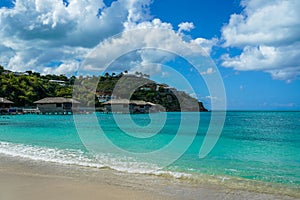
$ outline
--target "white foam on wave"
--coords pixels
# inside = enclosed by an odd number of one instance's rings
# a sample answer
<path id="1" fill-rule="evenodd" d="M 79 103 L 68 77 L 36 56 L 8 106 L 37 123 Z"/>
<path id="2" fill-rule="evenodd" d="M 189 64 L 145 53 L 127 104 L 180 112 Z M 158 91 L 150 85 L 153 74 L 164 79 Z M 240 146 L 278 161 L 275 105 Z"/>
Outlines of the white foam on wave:
<path id="1" fill-rule="evenodd" d="M 235 180 L 228 177 L 189 173 L 185 173 L 175 169 L 165 170 L 159 170 L 158 166 L 154 164 L 143 162 L 139 162 L 132 158 L 121 156 L 101 154 L 95 156 L 81 150 L 69 149 L 63 149 L 42 147 L 22 144 L 17 144 L 5 142 L 0 142 L 0 154 L 7 155 L 7 156 L 24 158 L 37 161 L 52 162 L 67 165 L 75 165 L 79 166 L 97 168 L 101 169 L 106 168 L 121 172 L 139 174 L 145 174 L 169 178 L 173 178 L 182 180 L 186 180 L 190 182 L 209 184 L 221 184 L 234 189 L 248 189 L 260 192 L 267 191 L 271 193 L 286 194 L 288 193 L 290 196 L 297 195 L 293 190 L 288 190 L 285 188 L 281 190 L 277 188 L 268 187 L 261 183 L 253 181 L 249 181 L 240 178 Z"/>
<path id="2" fill-rule="evenodd" d="M 149 174 L 160 176 L 168 176 L 179 179 L 185 179 L 192 178 L 192 175 L 187 173 L 180 172 L 168 171 L 155 171 Z"/>
<path id="3" fill-rule="evenodd" d="M 92 155 L 85 152 L 81 150 L 69 149 L 64 149 L 52 148 L 36 146 L 21 144 L 10 143 L 6 142 L 0 142 L 0 154 L 9 155 L 7 156 L 24 158 L 39 161 L 52 162 L 61 164 L 70 165 L 75 165 L 87 167 L 100 168 L 107 168 L 121 172 L 140 174 L 147 174 L 159 176 L 166 176 L 176 178 L 187 178 L 192 175 L 179 172 L 169 171 L 160 170 L 159 166 L 151 163 L 141 162 L 138 161 L 133 158 L 108 154 L 104 154 Z"/>
<path id="4" fill-rule="evenodd" d="M 79 150 L 68 150 L 70 149 L 63 150 L 55 148 L 50 148 L 33 146 L 29 145 L 9 143 L 5 142 L 0 142 L 0 153 L 3 154 L 14 157 L 18 157 L 25 158 L 38 161 L 53 162 L 62 164 L 75 165 L 80 165 L 90 167 L 94 167 L 101 168 L 106 167 L 99 163 L 95 163 L 89 158 L 85 155 L 83 151 Z"/>

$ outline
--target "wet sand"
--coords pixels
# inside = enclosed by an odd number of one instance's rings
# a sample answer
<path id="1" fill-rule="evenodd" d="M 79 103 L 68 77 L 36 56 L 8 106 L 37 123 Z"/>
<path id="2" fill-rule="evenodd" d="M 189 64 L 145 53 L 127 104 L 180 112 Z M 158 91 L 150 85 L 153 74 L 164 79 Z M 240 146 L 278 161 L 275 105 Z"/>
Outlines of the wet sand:
<path id="1" fill-rule="evenodd" d="M 141 199 L 152 200 L 173 199 L 177 200 L 182 199 L 195 199 L 199 200 L 204 199 L 275 199 L 298 199 L 292 197 L 238 190 L 219 187 L 188 184 L 178 180 L 146 175 L 122 173 L 107 169 L 88 168 L 86 167 L 62 165 L 54 163 L 28 160 L 21 158 L 11 158 L 0 154 L 0 199 L 7 200 L 36 200 L 41 199 L 46 200 L 50 199 L 63 200 L 73 199 L 71 200 L 97 200 L 101 199 L 110 200 L 124 200 Z"/>

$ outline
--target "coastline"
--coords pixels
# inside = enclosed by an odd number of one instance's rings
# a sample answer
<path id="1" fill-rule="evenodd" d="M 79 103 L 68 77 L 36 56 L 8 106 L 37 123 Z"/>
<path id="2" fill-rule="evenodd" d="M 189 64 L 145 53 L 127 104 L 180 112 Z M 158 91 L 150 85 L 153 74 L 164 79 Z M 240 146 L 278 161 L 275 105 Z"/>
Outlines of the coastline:
<path id="1" fill-rule="evenodd" d="M 42 199 L 46 200 L 50 199 L 65 200 L 70 199 L 74 200 L 89 199 L 110 199 L 114 200 L 123 199 L 141 199 L 154 200 L 171 199 L 166 196 L 153 194 L 149 191 L 144 191 L 138 188 L 135 188 L 129 185 L 125 186 L 121 177 L 119 179 L 117 183 L 115 180 L 118 175 L 103 169 L 100 174 L 98 169 L 88 169 L 85 167 L 64 165 L 48 162 L 35 161 L 16 157 L 8 157 L 4 155 L 0 155 L 0 199 L 13 200 L 23 199 L 28 200 Z"/>
<path id="2" fill-rule="evenodd" d="M 138 174 L 133 174 L 123 173 L 108 169 L 102 169 L 60 164 L 49 162 L 37 161 L 16 157 L 10 157 L 0 153 L 0 198 L 8 200 L 27 199 L 35 200 L 36 199 L 72 199 L 76 200 L 87 199 L 110 199 L 114 200 L 123 199 L 147 199 L 151 200 L 170 199 L 196 199 L 198 200 L 205 199 L 281 199 L 292 200 L 297 198 L 287 196 L 270 194 L 224 188 L 220 186 L 212 185 L 197 185 L 189 183 L 176 179 Z"/>

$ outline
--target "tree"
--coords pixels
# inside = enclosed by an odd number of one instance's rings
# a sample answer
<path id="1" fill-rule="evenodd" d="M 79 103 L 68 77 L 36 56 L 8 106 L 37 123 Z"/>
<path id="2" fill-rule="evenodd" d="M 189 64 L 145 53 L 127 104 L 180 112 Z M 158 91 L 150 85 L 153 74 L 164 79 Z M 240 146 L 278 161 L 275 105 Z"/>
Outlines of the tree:
<path id="1" fill-rule="evenodd" d="M 0 73 L 1 75 L 4 71 L 4 67 L 0 65 Z"/>
<path id="2" fill-rule="evenodd" d="M 70 85 L 74 85 L 76 78 L 75 76 L 71 76 L 69 82 Z"/>
<path id="3" fill-rule="evenodd" d="M 40 73 L 36 72 L 33 72 L 32 74 L 37 77 L 40 77 L 41 76 Z"/>
<path id="4" fill-rule="evenodd" d="M 159 104 L 166 108 L 167 111 L 176 111 L 180 110 L 180 106 L 179 102 L 198 102 L 197 99 L 191 97 L 186 93 L 175 90 L 171 90 L 164 89 L 169 86 L 165 84 L 159 84 L 146 78 L 150 77 L 149 75 L 138 72 L 134 73 L 138 76 L 116 76 L 113 72 L 111 77 L 109 73 L 105 73 L 104 76 L 82 76 L 77 77 L 73 76 L 69 78 L 64 75 L 41 75 L 35 72 L 31 73 L 27 73 L 31 75 L 16 75 L 13 73 L 0 73 L 0 96 L 8 99 L 14 102 L 14 106 L 21 107 L 34 105 L 33 102 L 46 97 L 53 97 L 57 96 L 71 98 L 73 91 L 73 86 L 76 87 L 77 99 L 84 104 L 82 105 L 91 106 L 95 105 L 100 106 L 95 94 L 95 83 L 98 83 L 96 91 L 105 95 L 111 95 L 114 89 L 118 89 L 119 93 L 118 94 L 120 98 L 128 98 L 128 90 L 139 88 L 142 86 L 150 87 L 150 90 L 140 90 L 138 89 L 132 94 L 131 99 L 142 100 Z M 62 85 L 50 82 L 51 79 L 58 80 L 62 80 L 70 84 Z M 203 104 L 199 103 L 200 110 L 205 111 Z M 4 72 L 9 71 L 0 66 L 0 72 Z M 79 87 L 74 86 L 75 81 L 77 82 Z M 158 92 L 155 88 L 159 87 Z"/>
<path id="5" fill-rule="evenodd" d="M 29 71 L 25 71 L 28 75 L 32 75 L 33 72 L 30 70 Z"/>

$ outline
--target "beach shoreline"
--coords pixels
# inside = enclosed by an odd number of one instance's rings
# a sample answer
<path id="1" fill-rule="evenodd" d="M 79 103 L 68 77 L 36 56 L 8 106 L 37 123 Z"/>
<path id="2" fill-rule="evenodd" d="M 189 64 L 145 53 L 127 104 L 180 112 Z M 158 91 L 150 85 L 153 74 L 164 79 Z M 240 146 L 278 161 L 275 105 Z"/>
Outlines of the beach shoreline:
<path id="1" fill-rule="evenodd" d="M 174 179 L 170 179 L 163 177 L 157 177 L 148 175 L 123 173 L 107 169 L 102 169 L 60 164 L 49 162 L 37 161 L 16 157 L 11 157 L 4 155 L 0 155 L 0 199 L 12 200 L 23 199 L 29 199 L 33 200 L 38 199 L 72 199 L 76 200 L 87 199 L 110 199 L 114 200 L 123 199 L 150 199 L 148 200 L 172 199 L 176 200 L 183 199 L 273 199 L 298 199 L 292 197 L 279 195 L 267 194 L 241 190 L 236 190 L 225 188 L 218 186 L 207 186 L 190 184 Z"/>
<path id="2" fill-rule="evenodd" d="M 0 199 L 13 200 L 21 199 L 26 200 L 44 199 L 45 200 L 51 199 L 62 200 L 70 199 L 74 200 L 89 199 L 110 199 L 114 200 L 121 199 L 147 199 L 151 200 L 158 199 L 169 199 L 166 196 L 153 194 L 147 191 L 143 191 L 137 188 L 133 188 L 130 186 L 125 187 L 119 180 L 119 184 L 114 182 L 116 174 L 108 173 L 108 170 L 100 170 L 103 172 L 98 174 L 96 169 L 87 169 L 83 167 L 75 166 L 62 165 L 54 163 L 29 160 L 21 158 L 13 158 L 0 155 Z M 96 172 L 98 176 L 101 173 L 101 177 L 95 177 Z"/>

